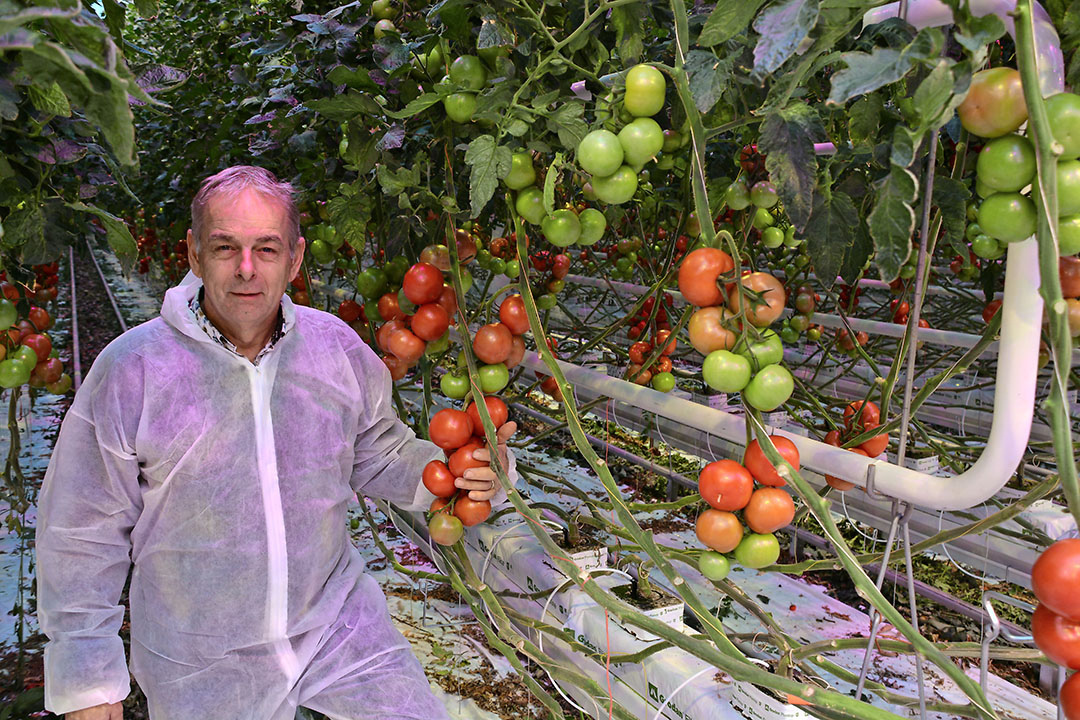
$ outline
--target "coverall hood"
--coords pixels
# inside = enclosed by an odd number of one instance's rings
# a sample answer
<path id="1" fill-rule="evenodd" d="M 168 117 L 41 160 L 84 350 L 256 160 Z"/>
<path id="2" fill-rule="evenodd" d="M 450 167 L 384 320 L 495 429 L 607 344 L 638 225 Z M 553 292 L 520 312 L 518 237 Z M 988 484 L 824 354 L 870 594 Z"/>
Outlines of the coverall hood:
<path id="1" fill-rule="evenodd" d="M 258 366 L 211 340 L 194 321 L 187 305 L 202 283 L 187 279 L 166 293 L 161 316 L 123 333 L 98 356 L 64 419 L 39 497 L 37 540 L 39 618 L 49 641 L 45 650 L 46 708 L 58 714 L 124 699 L 131 687 L 119 630 L 125 613 L 119 602 L 131 561 L 131 670 L 147 695 L 152 720 L 292 720 L 296 703 L 330 689 L 343 678 L 369 678 L 350 687 L 351 698 L 378 716 L 443 718 L 446 712 L 435 704 L 410 646 L 389 622 L 384 598 L 349 537 L 346 510 L 358 493 L 411 509 L 425 509 L 434 498 L 420 481 L 424 464 L 443 455 L 435 445 L 417 438 L 392 410 L 390 373 L 376 354 L 338 317 L 281 299 L 287 330 Z"/>

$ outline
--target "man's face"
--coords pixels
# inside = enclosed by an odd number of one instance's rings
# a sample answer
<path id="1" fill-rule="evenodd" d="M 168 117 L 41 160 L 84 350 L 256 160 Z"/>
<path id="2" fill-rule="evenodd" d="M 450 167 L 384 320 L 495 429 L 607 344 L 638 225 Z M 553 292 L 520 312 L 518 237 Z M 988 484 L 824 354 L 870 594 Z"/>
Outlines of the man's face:
<path id="1" fill-rule="evenodd" d="M 204 283 L 204 302 L 209 317 L 224 324 L 222 330 L 242 338 L 269 330 L 275 322 L 282 295 L 300 268 L 305 241 L 300 237 L 294 256 L 290 257 L 287 236 L 287 214 L 285 208 L 273 200 L 250 188 L 236 194 L 212 197 L 207 208 L 207 218 L 200 252 L 196 255 L 194 239 L 188 232 L 189 263 L 192 270 Z"/>

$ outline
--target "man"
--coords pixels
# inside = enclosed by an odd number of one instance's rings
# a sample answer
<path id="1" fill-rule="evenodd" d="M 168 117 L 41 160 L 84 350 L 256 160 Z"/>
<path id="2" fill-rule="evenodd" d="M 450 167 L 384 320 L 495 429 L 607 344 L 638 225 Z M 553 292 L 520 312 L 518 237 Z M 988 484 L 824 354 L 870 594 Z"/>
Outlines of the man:
<path id="1" fill-rule="evenodd" d="M 131 671 L 146 694 L 152 720 L 292 720 L 299 704 L 333 718 L 446 718 L 409 646 L 390 621 L 383 595 L 347 534 L 346 509 L 355 492 L 413 509 L 425 508 L 433 498 L 420 482 L 423 465 L 442 454 L 433 444 L 419 440 L 392 412 L 389 371 L 356 333 L 334 316 L 292 304 L 283 292 L 300 267 L 304 249 L 290 187 L 258 167 L 233 167 L 206 180 L 193 202 L 188 244 L 193 279 L 167 291 L 161 315 L 115 339 L 98 357 L 64 420 L 40 495 L 37 538 L 39 617 L 49 641 L 45 649 L 46 709 L 76 720 L 118 720 L 130 684 L 119 630 L 124 616 L 119 601 L 131 563 Z M 496 474 L 487 467 L 468 471 L 457 485 L 478 500 L 499 498 Z M 516 428 L 508 422 L 500 432 L 497 459 L 478 449 L 474 458 L 503 464 L 513 482 L 517 475 L 504 443 Z"/>

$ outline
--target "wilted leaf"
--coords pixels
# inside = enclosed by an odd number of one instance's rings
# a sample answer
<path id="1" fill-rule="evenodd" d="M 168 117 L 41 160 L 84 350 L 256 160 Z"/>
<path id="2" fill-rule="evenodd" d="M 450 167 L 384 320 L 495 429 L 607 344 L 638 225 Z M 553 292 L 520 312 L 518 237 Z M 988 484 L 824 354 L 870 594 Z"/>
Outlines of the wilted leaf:
<path id="1" fill-rule="evenodd" d="M 495 47 L 511 46 L 514 42 L 513 33 L 504 27 L 494 15 L 486 15 L 482 17 L 482 22 L 477 41 L 477 50 Z"/>
<path id="2" fill-rule="evenodd" d="M 890 282 L 896 278 L 901 268 L 908 258 L 911 250 L 911 239 L 915 225 L 915 212 L 913 206 L 918 186 L 917 178 L 906 168 L 893 165 L 888 176 L 878 190 L 875 205 L 868 218 L 868 222 L 875 249 L 875 262 L 882 280 Z"/>
<path id="3" fill-rule="evenodd" d="M 90 214 L 98 218 L 101 222 L 106 231 L 106 237 L 109 245 L 120 262 L 124 273 L 129 275 L 138 259 L 138 247 L 126 224 L 119 218 L 98 207 L 80 202 L 66 204 L 72 209 Z"/>
<path id="4" fill-rule="evenodd" d="M 401 148 L 405 135 L 404 127 L 394 123 L 378 141 L 376 145 L 376 150 L 381 151 Z"/>
<path id="5" fill-rule="evenodd" d="M 754 51 L 754 76 L 761 77 L 770 74 L 777 69 L 793 54 L 817 23 L 819 12 L 818 0 L 781 0 L 767 8 L 757 17 L 753 24 L 754 30 L 758 32 L 760 37 Z"/>
<path id="6" fill-rule="evenodd" d="M 764 121 L 759 142 L 759 150 L 766 155 L 766 168 L 779 193 L 787 212 L 795 227 L 801 231 L 805 228 L 813 208 L 814 187 L 817 179 L 817 163 L 813 142 L 824 134 L 819 117 L 810 105 L 803 103 L 794 103 L 779 111 L 771 113 Z"/>

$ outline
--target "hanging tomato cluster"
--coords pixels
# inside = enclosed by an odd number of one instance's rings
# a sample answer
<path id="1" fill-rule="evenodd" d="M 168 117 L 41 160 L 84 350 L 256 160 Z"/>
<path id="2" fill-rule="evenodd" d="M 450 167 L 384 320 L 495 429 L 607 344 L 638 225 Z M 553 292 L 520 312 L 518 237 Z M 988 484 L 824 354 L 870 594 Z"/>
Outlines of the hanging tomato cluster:
<path id="1" fill-rule="evenodd" d="M 1042 553 L 1032 567 L 1032 588 L 1039 603 L 1031 618 L 1032 635 L 1037 646 L 1051 661 L 1073 670 L 1080 670 L 1080 539 L 1071 538 L 1057 541 Z M 1080 674 L 1074 673 L 1060 689 L 1059 701 L 1067 711 L 1066 715 L 1070 720 L 1074 720 L 1074 715 L 1068 711 L 1075 707 L 1080 694 Z"/>
<path id="2" fill-rule="evenodd" d="M 44 388 L 53 394 L 63 394 L 69 391 L 72 385 L 72 377 L 64 372 L 63 365 L 46 331 L 52 327 L 53 321 L 48 311 L 43 308 L 27 304 L 25 313 L 20 313 L 19 306 L 40 294 L 24 285 L 21 293 L 18 286 L 8 281 L 5 273 L 0 273 L 0 330 L 4 333 L 0 345 L 0 387 L 11 388 L 27 384 L 35 388 Z M 54 263 L 47 266 L 39 266 L 35 270 L 41 277 L 51 271 L 50 277 L 56 277 Z M 56 282 L 49 289 L 56 290 Z"/>
<path id="3" fill-rule="evenodd" d="M 670 392 L 675 386 L 675 379 L 672 373 L 672 362 L 670 358 L 676 347 L 676 340 L 669 329 L 661 329 L 656 332 L 652 343 L 641 341 L 635 342 L 629 349 L 630 364 L 628 371 L 630 380 L 641 385 L 651 384 L 654 389 L 661 392 Z M 654 353 L 655 348 L 662 348 L 660 355 L 651 366 L 645 368 L 644 364 Z"/>
<path id="4" fill-rule="evenodd" d="M 429 522 L 429 532 L 433 541 L 443 545 L 452 545 L 461 539 L 464 527 L 470 527 L 486 520 L 491 512 L 490 502 L 472 500 L 466 492 L 457 490 L 456 479 L 464 477 L 466 471 L 472 468 L 487 467 L 489 463 L 474 459 L 473 452 L 485 447 L 482 422 L 475 402 L 471 402 L 465 411 L 453 408 L 442 409 L 431 418 L 429 428 L 430 440 L 446 453 L 447 461 L 433 460 L 423 469 L 422 480 L 424 485 L 436 498 L 429 509 L 432 516 Z M 508 406 L 500 398 L 490 395 L 483 397 L 488 413 L 497 431 L 509 419 Z"/>
<path id="5" fill-rule="evenodd" d="M 457 310 L 457 299 L 453 288 L 444 282 L 443 272 L 434 265 L 426 262 L 417 262 L 402 274 L 400 292 L 388 291 L 381 295 L 376 305 L 379 317 L 385 321 L 375 334 L 376 344 L 384 353 L 383 360 L 395 381 L 401 379 L 420 359 L 426 353 L 441 352 L 449 347 L 448 329 Z M 367 290 L 373 295 L 385 287 L 391 274 L 376 270 L 370 275 L 378 275 L 372 288 L 366 287 L 360 291 L 368 296 Z M 365 276 L 366 271 L 361 274 L 365 283 L 372 279 Z"/>
<path id="6" fill-rule="evenodd" d="M 790 524 L 794 518 L 795 506 L 791 495 L 783 488 L 787 483 L 766 457 L 755 438 L 747 447 L 741 464 L 731 459 L 725 459 L 710 463 L 703 468 L 698 479 L 699 492 L 710 507 L 702 512 L 696 523 L 697 538 L 710 549 L 699 558 L 699 569 L 710 580 L 722 580 L 731 568 L 727 553 L 733 553 L 737 563 L 749 568 L 761 568 L 776 562 L 780 553 L 780 545 L 774 533 Z M 769 436 L 780 455 L 795 469 L 799 470 L 799 453 L 793 442 L 784 436 Z"/>

